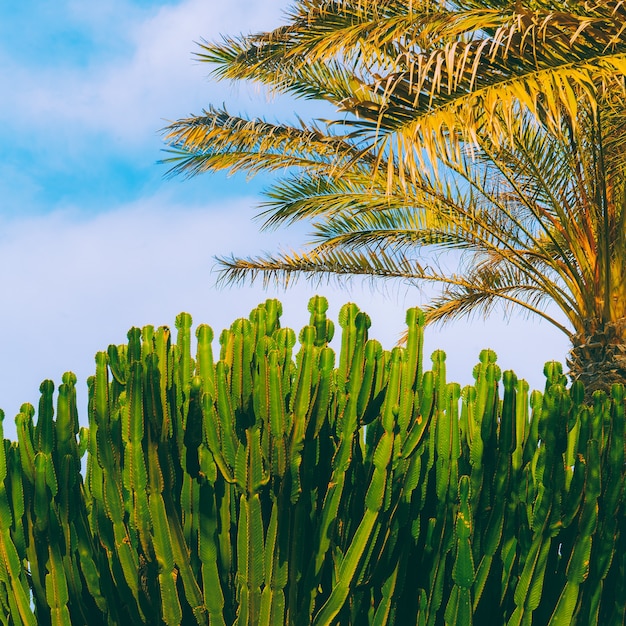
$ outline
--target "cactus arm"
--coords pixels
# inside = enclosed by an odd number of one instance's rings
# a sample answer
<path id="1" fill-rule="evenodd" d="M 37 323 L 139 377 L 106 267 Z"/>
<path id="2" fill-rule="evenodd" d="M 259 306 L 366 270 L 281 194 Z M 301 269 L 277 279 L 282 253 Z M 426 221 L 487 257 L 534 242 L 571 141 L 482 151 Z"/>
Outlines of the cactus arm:
<path id="1" fill-rule="evenodd" d="M 238 586 L 240 598 L 240 603 L 237 622 L 238 626 L 254 626 L 258 625 L 261 600 L 261 585 L 264 579 L 263 527 L 261 515 L 261 506 L 258 494 L 251 496 L 249 500 L 242 494 L 240 498 L 240 515 L 237 539 L 238 577 Z"/>
<path id="2" fill-rule="evenodd" d="M 181 313 L 176 316 L 175 322 L 175 326 L 178 332 L 176 342 L 180 361 L 178 370 L 179 376 L 178 382 L 183 397 L 178 401 L 183 403 L 178 407 L 183 429 L 185 426 L 185 420 L 188 413 L 188 405 L 190 397 L 189 392 L 193 368 L 191 357 L 190 342 L 190 330 L 192 323 L 192 317 L 187 313 Z"/>
<path id="3" fill-rule="evenodd" d="M 232 582 L 231 579 L 236 574 L 236 565 L 233 553 L 233 546 L 231 540 L 231 535 L 233 528 L 237 522 L 234 511 L 234 507 L 235 492 L 234 485 L 227 484 L 223 485 L 223 492 L 217 501 L 218 533 L 217 532 L 218 552 L 218 556 L 221 567 L 221 571 L 223 578 Z"/>
<path id="4" fill-rule="evenodd" d="M 125 374 L 126 370 L 125 357 L 125 353 L 120 350 L 118 346 L 110 345 L 107 350 L 107 354 L 111 372 L 115 380 L 121 385 L 125 385 L 126 381 Z"/>
<path id="5" fill-rule="evenodd" d="M 168 398 L 168 390 L 172 388 L 173 384 L 173 368 L 171 362 L 172 353 L 170 343 L 170 331 L 168 327 L 160 326 L 154 336 L 154 352 L 156 356 L 156 361 L 159 365 L 160 374 L 158 377 L 160 402 L 155 404 L 161 410 L 161 415 L 158 416 L 160 421 L 160 426 L 157 432 L 160 432 L 162 441 L 166 441 L 173 433 L 173 426 L 170 405 Z M 155 373 L 153 380 L 157 378 Z"/>
<path id="6" fill-rule="evenodd" d="M 223 361 L 219 361 L 216 365 L 217 397 L 217 405 L 219 421 L 221 429 L 221 446 L 224 458 L 230 468 L 234 468 L 237 446 L 236 438 L 233 428 L 235 421 L 235 417 L 227 381 L 227 375 L 228 365 Z"/>
<path id="7" fill-rule="evenodd" d="M 341 562 L 337 576 L 337 580 L 327 600 L 313 619 L 313 626 L 331 626 L 346 600 L 356 577 L 357 570 L 364 554 L 378 518 L 378 512 L 370 509 L 366 509 L 348 549 Z"/>
<path id="8" fill-rule="evenodd" d="M 259 626 L 283 626 L 285 622 L 285 594 L 284 589 L 287 583 L 288 565 L 285 560 L 283 551 L 280 546 L 282 542 L 278 535 L 279 504 L 274 500 L 266 536 L 264 552 L 265 566 L 265 581 L 261 599 L 259 618 Z"/>
<path id="9" fill-rule="evenodd" d="M 268 364 L 269 362 L 269 353 L 275 351 L 275 342 L 269 337 L 263 336 L 259 340 L 256 346 L 255 356 L 256 368 L 255 376 L 253 378 L 253 408 L 256 418 L 265 423 L 269 422 L 270 389 Z M 277 352 L 274 359 L 278 359 Z"/>
<path id="10" fill-rule="evenodd" d="M 203 382 L 203 391 L 210 391 L 214 396 L 214 371 L 213 354 L 211 345 L 214 335 L 213 331 L 209 325 L 201 324 L 196 328 L 197 346 L 196 367 L 197 373 L 201 378 Z"/>
<path id="11" fill-rule="evenodd" d="M 272 470 L 275 475 L 281 478 L 285 475 L 287 454 L 285 437 L 286 431 L 285 401 L 282 385 L 282 368 L 279 362 L 279 356 L 277 351 L 271 351 L 269 355 L 268 371 L 266 379 L 269 391 L 268 403 L 269 403 L 268 411 L 271 439 L 271 448 Z"/>
<path id="12" fill-rule="evenodd" d="M 10 533 L 8 528 L 4 528 L 4 523 L 2 523 L 3 527 L 0 531 L 0 579 L 3 580 L 13 599 L 16 609 L 22 624 L 29 626 L 37 626 L 37 621 L 31 607 L 31 601 L 20 579 L 23 575 L 23 570 L 21 566 L 19 556 L 11 539 Z M 8 510 L 8 502 L 4 501 L 0 498 L 0 508 L 6 504 Z"/>
<path id="13" fill-rule="evenodd" d="M 220 437 L 218 431 L 218 415 L 214 403 L 213 396 L 208 393 L 204 393 L 201 398 L 202 408 L 202 418 L 204 437 L 207 446 L 211 453 L 216 464 L 225 480 L 229 482 L 233 482 L 232 467 L 234 460 L 230 465 L 224 456 L 223 449 L 220 442 Z"/>
<path id="14" fill-rule="evenodd" d="M 49 547 L 49 559 L 46 565 L 48 570 L 45 581 L 46 597 L 51 613 L 51 619 L 53 626 L 71 626 L 71 621 L 68 607 L 69 597 L 67 584 L 58 542 L 52 542 Z"/>
<path id="15" fill-rule="evenodd" d="M 141 362 L 133 362 L 130 366 L 130 378 L 127 387 L 127 407 L 128 439 L 125 452 L 127 465 L 130 471 L 130 488 L 132 493 L 133 507 L 133 525 L 137 531 L 144 553 L 148 555 L 151 551 L 150 529 L 151 523 L 150 509 L 148 502 L 148 478 L 143 448 L 144 430 L 143 397 L 143 386 L 144 372 Z"/>
<path id="16" fill-rule="evenodd" d="M 80 464 L 80 454 L 76 439 L 79 429 L 78 418 L 76 408 L 76 393 L 75 388 L 76 380 L 76 376 L 69 372 L 64 374 L 63 381 L 59 388 L 57 403 L 56 440 L 58 455 L 61 456 L 67 455 L 76 463 L 75 470 L 71 474 L 77 474 Z"/>
<path id="17" fill-rule="evenodd" d="M 11 608 L 11 613 L 26 626 L 36 626 L 37 622 L 31 607 L 31 603 L 23 582 L 25 573 L 20 556 L 12 539 L 10 530 L 13 523 L 18 524 L 20 520 L 14 520 L 11 511 L 5 485 L 9 468 L 11 469 L 11 474 L 15 474 L 19 477 L 21 471 L 15 456 L 20 452 L 15 448 L 10 455 L 15 459 L 8 467 L 4 443 L 3 428 L 4 412 L 0 410 L 0 472 L 0 580 L 7 590 Z"/>
<path id="18" fill-rule="evenodd" d="M 547 541 L 539 534 L 533 542 L 517 584 L 514 594 L 516 608 L 506 626 L 519 626 L 530 622 L 530 616 L 539 603 L 550 545 L 550 541 Z"/>
<path id="19" fill-rule="evenodd" d="M 23 519 L 25 511 L 25 502 L 23 478 L 20 464 L 18 443 L 14 442 L 9 446 L 1 445 L 0 455 L 4 454 L 4 460 L 0 459 L 0 473 L 5 472 L 2 468 L 6 467 L 7 475 L 4 480 L 0 480 L 0 500 L 7 497 L 5 482 L 7 478 L 10 486 L 10 495 L 11 499 L 6 506 L 0 505 L 2 515 L 6 516 L 12 513 L 12 517 L 7 517 L 2 520 L 2 528 L 7 528 L 12 524 L 11 532 L 13 542 L 19 555 L 26 557 L 26 537 Z M 0 428 L 4 414 L 0 411 Z"/>
<path id="20" fill-rule="evenodd" d="M 170 494 L 164 494 L 164 507 L 159 506 L 165 513 L 167 526 L 170 535 L 164 534 L 163 541 L 170 540 L 172 555 L 182 580 L 185 596 L 190 605 L 197 624 L 201 626 L 207 624 L 208 616 L 202 592 L 195 578 L 189 559 L 189 551 L 185 541 L 179 515 L 175 511 Z"/>
<path id="21" fill-rule="evenodd" d="M 307 420 L 311 403 L 316 349 L 315 344 L 315 327 L 307 326 L 302 329 L 300 336 L 301 348 L 299 357 L 300 365 L 295 383 L 295 387 L 291 409 L 293 417 L 288 449 L 289 465 L 289 474 L 291 482 L 291 492 L 290 497 L 292 504 L 296 503 L 302 491 L 302 486 L 300 474 L 300 468 L 302 460 L 302 452 L 307 426 Z"/>
<path id="22" fill-rule="evenodd" d="M 20 411 L 15 419 L 20 453 L 19 457 L 22 467 L 22 471 L 27 480 L 32 484 L 35 479 L 35 448 L 33 444 L 33 430 L 32 417 L 34 413 L 34 409 L 31 405 L 25 404 L 20 407 Z"/>
<path id="23" fill-rule="evenodd" d="M 432 410 L 434 406 L 434 398 L 433 379 L 432 372 L 428 372 L 422 376 L 422 382 L 421 389 L 415 394 L 415 405 L 417 406 L 412 425 L 409 429 L 403 443 L 401 451 L 402 457 L 406 458 L 410 457 L 414 453 L 421 442 L 429 424 L 431 423 L 432 414 Z"/>
<path id="24" fill-rule="evenodd" d="M 471 590 L 475 577 L 475 571 L 470 539 L 472 534 L 472 516 L 470 508 L 470 481 L 468 476 L 462 475 L 459 481 L 459 497 L 460 503 L 456 521 L 456 554 L 452 572 L 454 584 L 445 612 L 445 623 L 451 625 L 472 626 L 472 609 Z"/>
<path id="25" fill-rule="evenodd" d="M 93 411 L 95 426 L 95 431 L 97 440 L 96 445 L 96 456 L 99 466 L 107 471 L 111 472 L 119 466 L 115 455 L 116 449 L 110 436 L 109 423 L 108 387 L 107 372 L 107 354 L 103 352 L 99 352 L 96 356 L 96 372 L 93 382 Z M 117 479 L 117 477 L 114 473 L 110 478 Z"/>
<path id="26" fill-rule="evenodd" d="M 373 400 L 374 395 L 377 369 L 382 351 L 382 346 L 378 341 L 372 340 L 368 340 L 365 346 L 365 354 L 362 381 L 359 392 L 357 402 L 357 413 L 360 423 L 367 424 L 373 421 L 377 415 L 376 404 Z"/>
<path id="27" fill-rule="evenodd" d="M 114 546 L 116 551 L 124 578 L 139 608 L 139 587 L 137 573 L 139 568 L 139 564 L 136 553 L 133 549 L 131 541 L 123 522 L 123 509 L 121 492 L 117 488 L 110 479 L 105 479 L 105 486 L 104 497 L 107 514 L 113 523 Z"/>
<path id="28" fill-rule="evenodd" d="M 318 368 L 320 377 L 312 416 L 313 422 L 313 427 L 312 438 L 317 439 L 324 424 L 328 422 L 331 410 L 330 406 L 333 394 L 333 378 L 335 355 L 334 351 L 328 347 L 323 347 L 320 351 L 319 355 Z"/>
<path id="29" fill-rule="evenodd" d="M 47 458 L 44 453 L 38 452 L 35 456 L 35 474 L 34 497 L 34 522 L 36 531 L 42 534 L 46 532 L 48 528 L 49 518 L 49 489 L 47 483 Z"/>
<path id="30" fill-rule="evenodd" d="M 89 530 L 87 520 L 78 515 L 74 522 L 74 526 L 76 530 L 76 550 L 79 561 L 81 572 L 84 578 L 89 592 L 98 607 L 102 613 L 107 613 L 107 602 L 102 593 L 99 570 L 94 559 L 96 555 Z"/>
<path id="31" fill-rule="evenodd" d="M 252 389 L 252 375 L 250 367 L 253 337 L 253 327 L 249 320 L 243 318 L 236 321 L 231 325 L 229 343 L 230 349 L 225 360 L 229 364 L 230 400 L 234 407 L 240 407 L 245 412 L 251 397 Z"/>
<path id="32" fill-rule="evenodd" d="M 387 470 L 393 449 L 394 439 L 393 431 L 385 431 L 379 441 L 373 456 L 374 472 L 366 493 L 365 502 L 367 509 L 376 512 L 380 511 L 383 505 L 383 501 L 387 479 Z"/>
<path id="33" fill-rule="evenodd" d="M 327 319 L 326 314 L 328 307 L 328 302 L 326 298 L 318 296 L 314 296 L 308 303 L 308 311 L 311 313 L 309 325 L 315 328 L 315 345 L 318 347 L 326 346 L 332 339 L 334 334 L 334 327 L 333 322 Z"/>
<path id="34" fill-rule="evenodd" d="M 190 481 L 199 477 L 200 469 L 200 453 L 199 448 L 203 441 L 202 406 L 201 396 L 203 383 L 201 376 L 193 376 L 190 386 L 190 393 L 189 412 L 186 421 L 186 426 L 183 440 L 185 457 L 184 459 L 185 475 L 189 477 Z"/>
<path id="35" fill-rule="evenodd" d="M 54 383 L 50 380 L 46 380 L 41 383 L 39 390 L 41 395 L 39 405 L 37 424 L 35 428 L 35 443 L 36 449 L 48 455 L 52 452 L 53 444 L 53 433 L 54 429 L 53 418 L 54 413 L 53 406 L 53 399 Z"/>
<path id="36" fill-rule="evenodd" d="M 206 483 L 200 486 L 200 497 L 199 546 L 199 556 L 202 563 L 202 577 L 204 604 L 207 609 L 211 626 L 226 626 L 224 615 L 224 609 L 225 601 L 218 569 L 217 538 L 217 512 L 215 508 L 215 497 L 213 488 L 210 484 Z"/>
<path id="37" fill-rule="evenodd" d="M 337 378 L 337 382 L 340 388 L 345 388 L 348 381 L 350 367 L 353 359 L 353 354 L 356 343 L 356 334 L 355 319 L 359 312 L 358 308 L 355 304 L 349 303 L 342 307 L 339 314 L 339 323 L 342 330 L 341 348 Z"/>
<path id="38" fill-rule="evenodd" d="M 161 608 L 163 621 L 169 626 L 180 624 L 182 617 L 182 611 L 176 590 L 175 579 L 174 558 L 171 535 L 162 495 L 158 492 L 150 495 L 149 500 L 150 511 L 153 522 L 153 544 L 159 569 L 158 578 L 161 594 Z"/>
<path id="39" fill-rule="evenodd" d="M 423 330 L 425 319 L 424 315 L 417 307 L 407 310 L 406 323 L 408 327 L 407 343 L 404 351 L 405 361 L 402 370 L 401 388 L 399 397 L 401 402 L 399 416 L 399 422 L 403 440 L 407 429 L 413 418 L 415 395 L 420 392 L 422 380 L 422 364 Z"/>

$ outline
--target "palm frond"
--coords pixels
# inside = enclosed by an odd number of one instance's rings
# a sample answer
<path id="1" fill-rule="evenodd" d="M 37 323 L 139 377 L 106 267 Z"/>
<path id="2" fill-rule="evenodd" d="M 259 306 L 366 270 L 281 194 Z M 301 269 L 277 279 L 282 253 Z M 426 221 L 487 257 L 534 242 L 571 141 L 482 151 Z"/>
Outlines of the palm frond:
<path id="1" fill-rule="evenodd" d="M 229 115 L 227 111 L 211 108 L 199 116 L 180 120 L 169 125 L 164 131 L 165 140 L 172 148 L 168 151 L 173 155 L 161 162 L 172 166 L 169 174 L 182 174 L 192 176 L 205 172 L 225 169 L 233 172 L 244 170 L 252 174 L 291 167 L 328 170 L 330 166 L 335 169 L 356 161 L 361 157 L 361 152 L 344 138 L 326 133 L 314 125 L 297 127 L 270 123 L 261 119 L 250 120 Z"/>
<path id="2" fill-rule="evenodd" d="M 298 252 L 252 257 L 245 259 L 233 257 L 221 257 L 217 259 L 221 269 L 218 282 L 231 284 L 242 282 L 253 282 L 261 278 L 264 285 L 273 284 L 286 286 L 302 277 L 319 282 L 331 280 L 335 278 L 357 276 L 380 279 L 399 278 L 407 281 L 423 276 L 423 268 L 418 262 L 404 258 L 395 258 L 385 253 L 348 253 L 336 250 L 327 252 L 314 249 L 308 252 Z"/>
<path id="3" fill-rule="evenodd" d="M 474 314 L 481 314 L 486 317 L 493 313 L 495 307 L 505 305 L 514 306 L 545 319 L 569 336 L 573 335 L 566 327 L 545 312 L 544 306 L 553 300 L 545 291 L 542 286 L 529 281 L 527 276 L 510 268 L 493 268 L 482 266 L 469 274 L 437 277 L 437 281 L 445 286 L 441 295 L 431 300 L 425 310 L 427 323 L 444 322 Z"/>

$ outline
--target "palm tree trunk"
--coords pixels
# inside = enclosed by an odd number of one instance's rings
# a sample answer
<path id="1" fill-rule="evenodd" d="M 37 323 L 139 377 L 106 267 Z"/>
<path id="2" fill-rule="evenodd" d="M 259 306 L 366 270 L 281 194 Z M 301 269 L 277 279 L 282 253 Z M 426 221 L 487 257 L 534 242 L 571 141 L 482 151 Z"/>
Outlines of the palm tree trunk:
<path id="1" fill-rule="evenodd" d="M 587 322 L 589 332 L 581 332 L 573 338 L 573 346 L 569 354 L 567 363 L 572 381 L 579 380 L 585 385 L 586 395 L 589 399 L 594 391 L 601 390 L 608 392 L 613 384 L 618 383 L 626 384 L 626 319 L 596 325 L 596 329 L 591 332 L 592 321 Z"/>

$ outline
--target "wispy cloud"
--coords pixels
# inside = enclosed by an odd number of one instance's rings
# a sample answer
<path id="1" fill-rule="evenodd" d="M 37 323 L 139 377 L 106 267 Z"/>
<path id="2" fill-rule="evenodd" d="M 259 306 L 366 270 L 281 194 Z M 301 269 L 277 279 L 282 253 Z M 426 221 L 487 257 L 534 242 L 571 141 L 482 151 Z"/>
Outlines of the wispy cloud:
<path id="1" fill-rule="evenodd" d="M 92 28 L 91 41 L 96 47 L 117 16 L 115 36 L 121 45 L 110 47 L 101 42 L 103 53 L 91 55 L 91 61 L 84 65 L 77 57 L 68 56 L 64 62 L 54 66 L 22 63 L 4 50 L 2 62 L 5 99 L 1 116 L 12 121 L 13 127 L 27 127 L 32 134 L 52 133 L 60 127 L 75 140 L 98 132 L 115 144 L 132 148 L 155 139 L 158 129 L 164 125 L 166 119 L 175 119 L 199 110 L 210 103 L 250 101 L 247 90 L 235 90 L 228 84 L 209 84 L 206 78 L 209 68 L 194 60 L 194 54 L 198 49 L 196 43 L 202 39 L 217 40 L 221 34 L 234 34 L 271 27 L 279 23 L 283 2 L 275 0 L 253 3 L 242 0 L 227 2 L 207 2 L 203 0 L 187 0 L 181 3 L 162 6 L 157 10 L 125 13 L 124 6 L 117 2 L 115 11 L 105 11 L 96 3 L 72 5 L 69 13 L 75 13 Z"/>
<path id="2" fill-rule="evenodd" d="M 186 0 L 176 3 L 137 5 L 121 0 L 104 3 L 72 2 L 58 5 L 59 10 L 28 26 L 40 35 L 28 35 L 37 49 L 32 55 L 10 48 L 20 42 L 14 38 L 0 43 L 0 91 L 4 95 L 0 108 L 0 142 L 4 157 L 0 169 L 0 205 L 8 212 L 39 212 L 80 204 L 88 211 L 99 211 L 141 196 L 149 186 L 153 192 L 163 185 L 162 177 L 167 169 L 154 165 L 163 156 L 160 130 L 171 120 L 197 113 L 210 104 L 228 103 L 230 111 L 260 115 L 271 111 L 270 117 L 292 117 L 293 109 L 304 110 L 290 99 L 270 104 L 257 88 L 212 82 L 208 79 L 209 67 L 193 59 L 199 39 L 218 40 L 221 35 L 269 29 L 280 23 L 284 0 L 215 2 L 203 0 Z M 224 178 L 203 179 L 207 188 L 224 188 Z M 76 45 L 63 44 L 61 52 L 54 47 L 65 36 Z M 46 43 L 55 52 L 45 56 Z M 24 27 L 24 22 L 15 22 L 15 28 Z"/>

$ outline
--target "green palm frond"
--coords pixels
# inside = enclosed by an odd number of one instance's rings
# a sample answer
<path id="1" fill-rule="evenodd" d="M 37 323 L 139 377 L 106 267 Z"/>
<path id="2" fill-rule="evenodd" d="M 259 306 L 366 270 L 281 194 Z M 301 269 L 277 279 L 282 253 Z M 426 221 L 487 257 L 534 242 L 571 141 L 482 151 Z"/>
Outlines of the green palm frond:
<path id="1" fill-rule="evenodd" d="M 248 79 L 268 86 L 273 93 L 288 93 L 296 97 L 334 102 L 338 102 L 353 95 L 356 89 L 360 89 L 360 83 L 355 77 L 356 67 L 349 67 L 335 59 L 324 61 L 310 61 L 305 64 L 285 56 L 285 44 L 279 38 L 264 42 L 247 39 L 224 39 L 220 44 L 212 45 L 206 42 L 201 45 L 202 52 L 197 54 L 198 59 L 217 66 L 212 75 L 219 79 Z"/>
<path id="2" fill-rule="evenodd" d="M 545 292 L 542 285 L 535 284 L 522 273 L 509 270 L 480 267 L 470 273 L 463 275 L 453 275 L 437 277 L 435 281 L 445 286 L 440 296 L 433 298 L 425 310 L 428 323 L 446 322 L 473 314 L 489 317 L 497 306 L 508 305 L 543 318 L 571 337 L 572 333 L 563 325 L 545 312 L 545 305 L 555 300 Z"/>
<path id="3" fill-rule="evenodd" d="M 286 287 L 291 283 L 302 277 L 319 282 L 336 278 L 356 276 L 381 279 L 398 278 L 409 281 L 422 277 L 424 273 L 422 266 L 416 261 L 408 258 L 397 258 L 380 251 L 374 253 L 368 252 L 356 253 L 337 250 L 326 251 L 314 249 L 308 252 L 296 252 L 243 259 L 232 257 L 224 257 L 217 259 L 222 267 L 219 282 L 224 283 L 253 282 L 261 277 L 264 285 L 275 283 Z"/>

